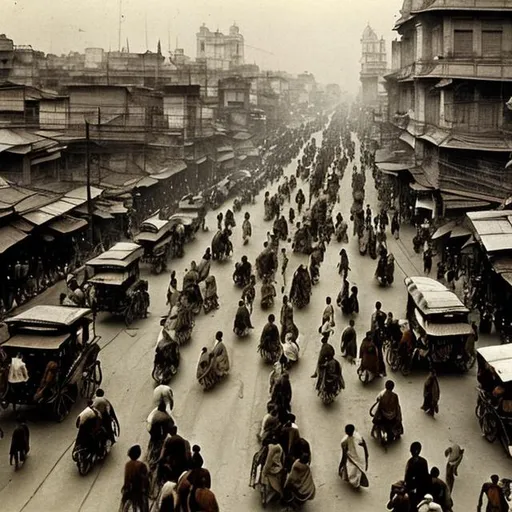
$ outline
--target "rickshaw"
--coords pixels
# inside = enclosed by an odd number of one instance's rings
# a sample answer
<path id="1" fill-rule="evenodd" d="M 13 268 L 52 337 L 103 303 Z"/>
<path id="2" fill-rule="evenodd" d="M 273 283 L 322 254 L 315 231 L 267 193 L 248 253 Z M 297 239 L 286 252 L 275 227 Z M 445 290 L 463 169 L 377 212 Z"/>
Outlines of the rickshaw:
<path id="1" fill-rule="evenodd" d="M 95 332 L 93 315 L 91 309 L 66 306 L 53 306 L 39 305 L 6 320 L 9 337 L 0 344 L 0 401 L 4 408 L 11 404 L 15 410 L 20 405 L 36 406 L 48 411 L 60 422 L 68 415 L 79 396 L 91 399 L 102 380 L 102 372 L 100 362 L 97 358 L 100 350 Z"/>
<path id="2" fill-rule="evenodd" d="M 115 244 L 112 248 L 86 263 L 87 268 L 94 274 L 86 281 L 94 286 L 95 294 L 95 302 L 94 306 L 96 311 L 107 311 L 115 315 L 123 316 L 128 327 L 136 318 L 145 318 L 150 304 L 147 281 L 140 279 L 139 270 L 139 262 L 144 253 L 144 249 L 140 245 L 133 243 L 120 242 Z"/>
<path id="3" fill-rule="evenodd" d="M 204 227 L 204 223 L 206 216 L 206 205 L 204 197 L 201 195 L 192 196 L 194 195 L 190 194 L 183 197 L 178 204 L 179 208 L 177 213 L 186 215 L 189 214 L 193 214 L 192 218 L 194 219 L 193 225 L 194 233 L 198 231 L 200 227 Z"/>
<path id="4" fill-rule="evenodd" d="M 483 435 L 490 444 L 499 439 L 509 457 L 512 457 L 512 345 L 497 345 L 477 349 L 477 357 L 478 371 L 477 375 L 478 385 L 478 396 L 475 412 Z"/>
<path id="5" fill-rule="evenodd" d="M 469 311 L 455 294 L 436 280 L 426 277 L 407 277 L 404 281 L 408 294 L 406 317 L 415 336 L 418 341 L 409 362 L 411 367 L 417 362 L 426 367 L 431 365 L 448 369 L 455 369 L 465 372 L 472 366 L 471 356 L 466 353 L 466 345 L 468 338 L 472 331 L 468 318 Z"/>
<path id="6" fill-rule="evenodd" d="M 143 261 L 150 263 L 152 272 L 158 275 L 165 269 L 171 243 L 172 239 L 171 229 L 173 224 L 168 220 L 161 220 L 157 213 L 143 222 L 140 227 L 140 232 L 135 238 L 135 242 L 141 245 L 144 249 Z"/>

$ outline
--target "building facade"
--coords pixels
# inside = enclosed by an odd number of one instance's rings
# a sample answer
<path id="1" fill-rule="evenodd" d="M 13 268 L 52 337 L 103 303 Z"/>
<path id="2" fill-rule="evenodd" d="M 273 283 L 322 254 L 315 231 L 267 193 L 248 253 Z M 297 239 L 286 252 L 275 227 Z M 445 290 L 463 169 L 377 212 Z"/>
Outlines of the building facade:
<path id="1" fill-rule="evenodd" d="M 512 195 L 512 173 L 506 167 L 512 147 L 512 112 L 506 104 L 512 96 L 512 0 L 474 0 L 469 4 L 461 0 L 405 0 L 400 18 L 394 26 L 401 38 L 393 43 L 393 70 L 386 77 L 388 92 L 390 129 L 396 131 L 394 147 L 387 148 L 392 152 L 398 150 L 408 157 L 400 159 L 410 167 L 393 171 L 398 177 L 411 181 L 412 187 L 426 198 L 428 206 L 437 215 L 456 215 L 466 208 L 484 208 L 498 205 L 508 196 Z M 382 166 L 384 170 L 397 161 L 388 159 Z"/>
<path id="2" fill-rule="evenodd" d="M 197 60 L 204 61 L 209 69 L 224 70 L 240 66 L 244 64 L 244 36 L 240 34 L 239 27 L 233 24 L 230 28 L 228 36 L 219 31 L 211 32 L 204 23 L 196 35 L 197 43 Z"/>
<path id="3" fill-rule="evenodd" d="M 378 37 L 374 30 L 368 25 L 363 32 L 361 40 L 362 51 L 361 64 L 360 79 L 362 87 L 362 94 L 361 99 L 363 104 L 367 106 L 377 106 L 379 103 L 379 97 L 382 93 L 382 80 L 387 68 L 387 56 L 385 40 Z"/>

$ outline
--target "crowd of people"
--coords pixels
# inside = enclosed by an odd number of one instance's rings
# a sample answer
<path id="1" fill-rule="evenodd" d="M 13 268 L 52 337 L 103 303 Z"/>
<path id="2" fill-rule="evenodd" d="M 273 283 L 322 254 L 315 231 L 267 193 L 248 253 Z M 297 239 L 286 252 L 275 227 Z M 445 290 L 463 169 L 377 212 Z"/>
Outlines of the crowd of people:
<path id="1" fill-rule="evenodd" d="M 374 212 L 365 201 L 366 170 L 373 167 L 373 153 L 362 143 L 359 165 L 355 160 L 356 150 L 348 109 L 338 109 L 331 118 L 319 144 L 312 136 L 327 121 L 324 117 L 300 128 L 280 131 L 263 145 L 266 155 L 264 160 L 265 182 L 278 182 L 277 193 L 264 192 L 264 220 L 273 223 L 254 266 L 244 254 L 234 266 L 233 281 L 241 290 L 232 329 L 237 337 L 246 337 L 255 327 L 252 320 L 257 285 L 261 287 L 261 310 L 271 309 L 281 295 L 281 306 L 279 318 L 270 313 L 259 337 L 258 351 L 264 362 L 271 365 L 267 409 L 258 434 L 259 450 L 254 454 L 249 484 L 260 492 L 262 506 L 278 500 L 287 508 L 294 509 L 315 498 L 316 490 L 312 469 L 312 450 L 292 411 L 292 371 L 301 354 L 300 330 L 294 319 L 294 309 L 307 307 L 321 278 L 320 271 L 329 244 L 348 244 L 349 225 L 340 212 L 333 214 L 340 201 L 340 183 L 348 167 L 352 164 L 352 237 L 357 237 L 361 254 L 378 260 L 375 275 L 380 283 L 393 284 L 394 258 L 388 249 L 387 232 L 399 238 L 400 220 L 395 213 L 390 220 L 387 209 Z M 213 490 L 210 472 L 205 468 L 200 446 L 183 438 L 172 416 L 174 398 L 165 369 L 179 366 L 179 347 L 191 339 L 196 314 L 219 308 L 217 285 L 212 269 L 212 260 L 229 258 L 233 253 L 232 237 L 237 230 L 244 246 L 252 241 L 251 215 L 245 211 L 242 225 L 237 227 L 233 211 L 229 209 L 217 217 L 218 229 L 198 265 L 192 260 L 184 275 L 180 289 L 175 271 L 171 273 L 167 296 L 169 312 L 163 323 L 156 349 L 153 375 L 158 384 L 153 393 L 154 408 L 146 420 L 149 439 L 146 451 L 137 444 L 129 448 L 122 489 L 121 510 L 129 504 L 143 512 L 148 512 L 152 501 L 156 511 L 217 512 L 220 508 Z M 376 300 L 369 328 L 358 347 L 356 328 L 360 312 L 357 286 L 348 280 L 355 262 L 350 262 L 346 249 L 341 247 L 338 267 L 341 283 L 338 297 L 324 297 L 325 305 L 319 325 L 320 349 L 313 375 L 316 393 L 325 404 L 331 403 L 346 388 L 342 367 L 332 343 L 336 321 L 335 304 L 340 309 L 348 324 L 342 331 L 339 353 L 365 384 L 371 380 L 386 377 L 385 353 L 388 346 L 396 345 L 399 352 L 409 356 L 423 340 L 415 340 L 410 326 L 402 324 Z M 464 450 L 455 444 L 446 450 L 447 464 L 443 481 L 438 467 L 430 467 L 421 454 L 422 444 L 416 440 L 410 447 L 411 456 L 406 464 L 403 479 L 392 484 L 387 509 L 397 512 L 433 511 L 452 512 L 452 491 Z M 114 408 L 100 388 L 77 419 L 78 434 L 73 453 L 78 461 L 82 450 L 105 456 L 115 443 L 120 430 Z M 337 472 L 344 482 L 356 489 L 369 487 L 371 483 L 368 475 L 369 449 L 364 437 L 354 424 L 346 422 L 340 445 L 341 453 Z M 387 379 L 372 408 L 372 436 L 384 445 L 397 441 L 404 434 L 404 420 L 395 382 Z M 202 347 L 196 369 L 196 379 L 206 391 L 230 374 L 231 364 L 223 339 L 224 331 L 215 332 L 212 348 Z M 485 494 L 492 512 L 508 510 L 503 483 L 495 474 L 480 490 L 479 509 Z M 440 388 L 435 369 L 431 368 L 423 388 L 423 410 L 430 416 L 439 413 Z M 21 421 L 17 436 L 27 444 L 20 450 L 12 449 L 13 463 L 18 465 L 28 453 L 28 427 Z M 308 263 L 299 265 L 287 282 L 288 250 L 308 255 Z M 286 176 L 283 168 L 298 156 L 304 146 L 294 175 Z M 278 273 L 282 281 L 281 294 L 276 289 Z"/>

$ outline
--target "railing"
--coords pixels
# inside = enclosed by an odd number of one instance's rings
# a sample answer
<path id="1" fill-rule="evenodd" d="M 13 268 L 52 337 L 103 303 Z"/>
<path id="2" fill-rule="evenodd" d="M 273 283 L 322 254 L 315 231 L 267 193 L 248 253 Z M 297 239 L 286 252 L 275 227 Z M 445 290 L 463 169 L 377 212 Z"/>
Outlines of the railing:
<path id="1" fill-rule="evenodd" d="M 458 58 L 418 61 L 403 67 L 395 71 L 392 75 L 398 80 L 403 80 L 415 77 L 427 77 L 432 76 L 436 77 L 457 78 L 476 78 L 501 80 L 499 79 L 512 80 L 512 58 L 502 57 L 502 58 L 491 60 L 487 58 L 478 58 L 466 59 Z"/>

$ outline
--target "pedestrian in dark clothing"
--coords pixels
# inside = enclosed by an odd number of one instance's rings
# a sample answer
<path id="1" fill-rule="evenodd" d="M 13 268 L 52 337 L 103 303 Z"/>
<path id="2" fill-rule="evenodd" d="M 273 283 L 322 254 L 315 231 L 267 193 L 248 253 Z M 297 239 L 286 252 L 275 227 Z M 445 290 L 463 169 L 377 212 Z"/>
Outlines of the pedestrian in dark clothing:
<path id="1" fill-rule="evenodd" d="M 499 476 L 495 474 L 490 477 L 492 482 L 487 482 L 483 484 L 480 493 L 477 508 L 477 512 L 481 512 L 483 495 L 485 494 L 488 500 L 486 508 L 486 512 L 508 512 L 509 506 L 503 492 L 502 488 L 499 484 Z"/>
<path id="2" fill-rule="evenodd" d="M 431 481 L 431 487 L 430 492 L 433 498 L 434 502 L 439 504 L 442 508 L 443 512 L 452 512 L 453 502 L 451 497 L 451 493 L 446 483 L 439 478 L 440 472 L 437 467 L 432 467 L 430 471 Z"/>
<path id="3" fill-rule="evenodd" d="M 392 218 L 391 225 L 391 232 L 393 236 L 394 234 L 395 239 L 399 239 L 399 235 L 400 225 L 398 216 L 398 212 L 395 212 Z"/>
<path id="4" fill-rule="evenodd" d="M 432 253 L 430 248 L 428 248 L 424 251 L 423 255 L 424 271 L 425 274 L 430 274 L 432 266 Z"/>
<path id="5" fill-rule="evenodd" d="M 15 469 L 18 469 L 20 462 L 24 463 L 26 456 L 30 450 L 30 443 L 29 445 L 30 435 L 29 430 L 23 417 L 18 417 L 17 425 L 13 432 L 11 441 L 10 452 L 10 465 L 15 465 Z"/>
<path id="6" fill-rule="evenodd" d="M 221 211 L 217 216 L 217 227 L 219 231 L 222 230 L 222 226 L 223 214 Z"/>
<path id="7" fill-rule="evenodd" d="M 411 500 L 412 509 L 415 510 L 418 504 L 429 491 L 431 484 L 431 479 L 428 468 L 428 462 L 422 457 L 420 455 L 422 447 L 421 443 L 417 442 L 412 442 L 410 449 L 411 456 L 406 465 L 404 481 Z"/>

